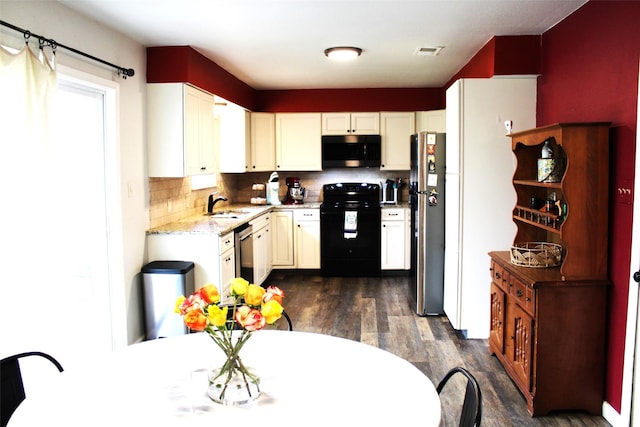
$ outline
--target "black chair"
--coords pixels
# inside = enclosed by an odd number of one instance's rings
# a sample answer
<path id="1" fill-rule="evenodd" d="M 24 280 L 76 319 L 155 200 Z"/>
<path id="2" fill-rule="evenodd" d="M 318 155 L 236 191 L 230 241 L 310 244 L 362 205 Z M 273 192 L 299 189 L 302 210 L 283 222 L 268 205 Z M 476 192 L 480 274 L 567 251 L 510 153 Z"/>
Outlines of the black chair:
<path id="1" fill-rule="evenodd" d="M 448 372 L 440 382 L 436 389 L 438 394 L 440 394 L 444 387 L 452 376 L 458 373 L 466 377 L 466 389 L 461 413 L 459 427 L 479 427 L 481 423 L 482 411 L 482 397 L 480 388 L 477 381 L 469 371 L 461 367 L 455 367 Z"/>
<path id="2" fill-rule="evenodd" d="M 282 315 L 285 319 L 287 323 L 288 327 L 288 331 L 293 331 L 293 328 L 291 319 L 288 314 L 284 311 L 283 310 Z"/>
<path id="3" fill-rule="evenodd" d="M 0 385 L 1 407 L 0 415 L 2 427 L 6 427 L 9 420 L 15 410 L 18 406 L 25 398 L 25 392 L 19 363 L 19 359 L 30 356 L 39 356 L 48 360 L 55 365 L 59 372 L 63 372 L 63 368 L 57 360 L 48 354 L 40 352 L 27 352 L 10 356 L 5 358 L 0 361 L 0 374 L 1 380 Z"/>

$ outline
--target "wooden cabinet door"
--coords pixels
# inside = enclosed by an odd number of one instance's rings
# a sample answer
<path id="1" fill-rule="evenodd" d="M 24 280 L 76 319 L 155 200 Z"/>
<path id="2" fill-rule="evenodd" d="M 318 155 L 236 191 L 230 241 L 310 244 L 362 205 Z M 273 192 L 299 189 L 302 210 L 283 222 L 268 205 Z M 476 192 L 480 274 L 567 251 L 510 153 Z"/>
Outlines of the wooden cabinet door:
<path id="1" fill-rule="evenodd" d="M 490 331 L 489 340 L 493 351 L 500 353 L 504 353 L 504 338 L 505 314 L 506 303 L 504 291 L 493 283 L 491 283 L 491 290 L 490 296 L 491 300 L 490 319 Z"/>
<path id="2" fill-rule="evenodd" d="M 386 270 L 400 270 L 405 268 L 405 225 L 404 221 L 382 221 L 381 226 L 381 269 Z"/>
<path id="3" fill-rule="evenodd" d="M 250 171 L 254 172 L 259 171 L 271 171 L 275 169 L 275 114 L 271 113 L 251 113 L 251 167 Z"/>
<path id="4" fill-rule="evenodd" d="M 320 218 L 319 209 L 296 209 L 293 213 L 294 219 L 295 249 L 295 262 L 296 268 L 307 269 L 315 269 L 320 268 Z"/>
<path id="5" fill-rule="evenodd" d="M 351 130 L 353 134 L 363 134 L 365 135 L 370 134 L 374 135 L 379 134 L 380 130 L 379 117 L 379 113 L 351 113 Z"/>
<path id="6" fill-rule="evenodd" d="M 254 276 L 253 283 L 257 285 L 261 285 L 269 274 L 269 269 L 268 262 L 269 264 L 268 254 L 271 248 L 270 247 L 271 243 L 269 240 L 268 227 L 265 227 L 253 233 L 253 244 Z"/>
<path id="7" fill-rule="evenodd" d="M 350 113 L 322 113 L 322 135 L 345 135 L 351 133 L 351 117 Z"/>
<path id="8" fill-rule="evenodd" d="M 515 303 L 509 302 L 507 306 L 507 340 L 505 343 L 505 354 L 516 376 L 516 379 L 524 386 L 526 390 L 531 391 L 533 343 L 534 323 L 534 319 Z"/>
<path id="9" fill-rule="evenodd" d="M 271 238 L 272 252 L 272 263 L 274 267 L 294 267 L 293 220 L 293 215 L 292 211 L 283 211 L 275 210 L 271 216 L 271 226 L 273 233 Z"/>
<path id="10" fill-rule="evenodd" d="M 415 131 L 415 112 L 384 112 L 380 114 L 380 130 L 382 142 L 382 158 L 381 169 L 388 170 L 410 170 L 410 137 Z"/>
<path id="11" fill-rule="evenodd" d="M 235 255 L 234 248 L 232 247 L 221 254 L 220 261 L 220 289 L 224 298 L 228 297 L 231 293 L 230 288 L 230 283 L 235 277 Z"/>
<path id="12" fill-rule="evenodd" d="M 321 113 L 282 113 L 276 115 L 276 170 L 281 171 L 322 171 L 321 150 Z"/>

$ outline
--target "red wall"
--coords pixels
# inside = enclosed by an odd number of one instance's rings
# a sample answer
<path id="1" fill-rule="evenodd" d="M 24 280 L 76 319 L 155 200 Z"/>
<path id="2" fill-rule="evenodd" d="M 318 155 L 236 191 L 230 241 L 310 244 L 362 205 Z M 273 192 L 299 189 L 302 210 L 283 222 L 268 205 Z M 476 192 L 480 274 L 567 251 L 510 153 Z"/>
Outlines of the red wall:
<path id="1" fill-rule="evenodd" d="M 608 339 L 605 400 L 620 412 L 624 345 L 629 281 L 632 220 L 632 204 L 616 198 L 617 187 L 631 188 L 634 177 L 635 142 L 637 121 L 638 68 L 640 55 L 640 1 L 596 1 L 592 0 L 554 27 L 542 35 L 542 74 L 538 81 L 537 125 L 541 126 L 559 122 L 588 121 L 612 121 L 610 136 L 611 151 L 610 204 L 601 208 L 609 210 L 609 275 L 613 284 L 609 297 Z"/>
<path id="2" fill-rule="evenodd" d="M 496 36 L 489 40 L 474 56 L 469 62 L 450 79 L 444 87 L 448 88 L 452 83 L 461 78 L 488 78 L 498 75 L 538 75 L 541 71 L 540 35 L 526 35 L 524 36 Z"/>
<path id="3" fill-rule="evenodd" d="M 258 92 L 258 111 L 279 112 L 321 112 L 344 111 L 423 111 L 440 109 L 444 108 L 444 91 L 439 88 L 382 88 L 380 89 L 325 89 L 303 90 L 264 90 Z"/>
<path id="4" fill-rule="evenodd" d="M 165 46 L 161 47 L 147 47 L 147 73 L 146 78 L 148 83 L 175 82 L 188 82 L 200 88 L 238 104 L 250 110 L 255 111 L 256 91 L 252 88 L 189 46 Z"/>
<path id="5" fill-rule="evenodd" d="M 188 82 L 253 111 L 284 112 L 363 111 L 425 111 L 445 108 L 445 90 L 449 83 L 441 88 L 387 88 L 341 89 L 275 90 L 256 91 L 189 46 L 147 47 L 147 82 Z M 540 66 L 539 62 L 540 36 L 495 36 L 454 77 L 453 81 L 461 77 L 490 77 L 494 75 L 523 74 L 539 74 Z"/>

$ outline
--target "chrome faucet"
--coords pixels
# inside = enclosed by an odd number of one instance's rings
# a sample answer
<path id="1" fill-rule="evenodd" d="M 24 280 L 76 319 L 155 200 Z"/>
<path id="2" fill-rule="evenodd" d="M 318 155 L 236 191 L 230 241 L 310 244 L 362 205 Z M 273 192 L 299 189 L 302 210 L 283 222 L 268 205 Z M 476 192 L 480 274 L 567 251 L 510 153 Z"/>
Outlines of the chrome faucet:
<path id="1" fill-rule="evenodd" d="M 228 199 L 224 196 L 218 196 L 214 199 L 215 195 L 219 194 L 218 192 L 214 192 L 209 195 L 208 200 L 208 212 L 210 215 L 213 211 L 214 206 L 217 202 L 222 201 L 227 201 Z"/>

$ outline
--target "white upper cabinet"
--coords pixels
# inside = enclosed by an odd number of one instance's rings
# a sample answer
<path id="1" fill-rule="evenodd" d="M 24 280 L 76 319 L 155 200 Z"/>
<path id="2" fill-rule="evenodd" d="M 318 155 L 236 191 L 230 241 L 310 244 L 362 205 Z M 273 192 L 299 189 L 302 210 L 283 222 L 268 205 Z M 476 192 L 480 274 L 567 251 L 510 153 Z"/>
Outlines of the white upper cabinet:
<path id="1" fill-rule="evenodd" d="M 213 95 L 183 83 L 152 83 L 147 85 L 148 114 L 147 127 L 148 137 L 149 177 L 182 177 L 200 174 L 215 174 L 214 125 L 213 109 L 214 101 Z"/>
<path id="2" fill-rule="evenodd" d="M 275 170 L 275 113 L 251 113 L 251 159 L 249 171 L 253 172 L 258 171 L 270 171 Z"/>
<path id="3" fill-rule="evenodd" d="M 415 133 L 415 112 L 382 112 L 380 115 L 380 129 L 382 149 L 381 158 L 381 169 L 388 170 L 410 170 L 410 136 Z"/>
<path id="4" fill-rule="evenodd" d="M 420 111 L 416 112 L 416 132 L 429 132 L 446 133 L 446 109 L 440 109 L 442 110 Z"/>
<path id="5" fill-rule="evenodd" d="M 275 117 L 276 121 L 276 171 L 320 171 L 322 167 L 321 156 L 321 113 L 277 113 Z"/>
<path id="6" fill-rule="evenodd" d="M 251 121 L 249 112 L 241 107 L 216 96 L 215 101 L 214 112 L 218 128 L 218 141 L 220 156 L 220 172 L 229 173 L 239 173 L 250 171 L 251 151 L 250 136 L 250 127 Z"/>
<path id="7" fill-rule="evenodd" d="M 380 134 L 380 115 L 376 112 L 367 112 L 365 113 L 322 113 L 322 135 L 326 135 L 371 134 Z"/>

